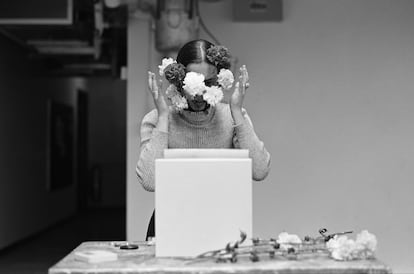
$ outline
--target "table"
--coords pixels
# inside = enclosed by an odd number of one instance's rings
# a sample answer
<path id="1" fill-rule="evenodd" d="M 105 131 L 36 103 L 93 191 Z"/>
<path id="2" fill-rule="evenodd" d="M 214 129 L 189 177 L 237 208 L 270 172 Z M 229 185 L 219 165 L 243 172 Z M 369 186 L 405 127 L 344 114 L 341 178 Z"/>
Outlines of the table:
<path id="1" fill-rule="evenodd" d="M 283 258 L 276 258 L 272 259 L 266 258 L 258 262 L 252 262 L 247 258 L 240 258 L 237 263 L 216 263 L 213 259 L 203 260 L 197 260 L 186 258 L 155 258 L 155 246 L 149 245 L 145 242 L 134 242 L 134 244 L 138 244 L 140 248 L 133 250 L 121 250 L 118 245 L 123 242 L 84 242 L 76 248 L 64 258 L 49 269 L 49 274 L 66 274 L 97 273 L 104 274 L 115 273 L 122 274 L 153 273 L 174 274 L 178 273 L 197 274 L 208 274 L 212 273 L 216 274 L 237 273 L 288 274 L 389 274 L 393 273 L 389 267 L 377 260 L 361 260 L 341 262 L 333 260 L 326 256 L 314 255 L 298 260 L 290 260 Z M 90 263 L 76 259 L 74 253 L 81 251 L 90 251 L 93 250 L 101 250 L 116 252 L 119 258 L 115 261 L 95 263 Z"/>

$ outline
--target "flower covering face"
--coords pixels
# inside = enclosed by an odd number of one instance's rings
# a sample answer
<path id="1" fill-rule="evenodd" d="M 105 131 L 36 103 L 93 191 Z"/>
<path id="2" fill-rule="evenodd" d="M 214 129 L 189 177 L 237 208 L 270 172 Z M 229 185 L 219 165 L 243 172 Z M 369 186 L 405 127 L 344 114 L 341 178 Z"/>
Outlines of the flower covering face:
<path id="1" fill-rule="evenodd" d="M 203 95 L 209 87 L 204 83 L 208 83 L 217 78 L 217 69 L 212 65 L 205 62 L 195 64 L 189 64 L 187 67 L 187 75 L 190 79 L 194 79 L 193 83 L 188 83 L 191 84 L 187 90 L 186 87 L 186 82 L 187 76 L 184 81 L 184 85 L 183 87 L 186 92 L 184 94 L 187 100 L 189 107 L 194 111 L 200 111 L 206 109 L 208 103 L 203 96 Z M 223 98 L 219 98 L 220 100 Z"/>
<path id="2" fill-rule="evenodd" d="M 170 58 L 164 58 L 161 65 L 159 67 L 160 71 L 159 72 L 160 76 L 164 76 L 164 74 L 171 84 L 166 93 L 173 107 L 176 111 L 180 111 L 184 109 L 189 109 L 193 111 L 201 111 L 206 109 L 209 105 L 214 106 L 223 99 L 223 89 L 227 90 L 231 88 L 234 81 L 234 77 L 231 71 L 227 69 L 221 69 L 219 74 L 217 74 L 217 67 L 206 62 L 196 63 L 191 63 L 185 68 L 174 60 Z"/>

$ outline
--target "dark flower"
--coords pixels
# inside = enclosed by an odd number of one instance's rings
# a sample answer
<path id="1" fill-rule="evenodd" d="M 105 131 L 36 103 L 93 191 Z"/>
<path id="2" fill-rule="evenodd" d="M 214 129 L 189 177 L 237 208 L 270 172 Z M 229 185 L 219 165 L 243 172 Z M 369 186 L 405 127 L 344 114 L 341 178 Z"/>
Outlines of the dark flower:
<path id="1" fill-rule="evenodd" d="M 207 59 L 213 64 L 217 67 L 218 71 L 223 68 L 228 70 L 231 66 L 231 60 L 230 62 L 231 57 L 227 48 L 223 46 L 213 46 L 208 49 L 207 50 Z"/>
<path id="2" fill-rule="evenodd" d="M 170 83 L 175 85 L 177 88 L 181 88 L 183 84 L 183 81 L 185 77 L 186 73 L 184 65 L 183 65 L 179 63 L 172 63 L 165 68 L 164 73 L 164 74 L 166 78 Z"/>

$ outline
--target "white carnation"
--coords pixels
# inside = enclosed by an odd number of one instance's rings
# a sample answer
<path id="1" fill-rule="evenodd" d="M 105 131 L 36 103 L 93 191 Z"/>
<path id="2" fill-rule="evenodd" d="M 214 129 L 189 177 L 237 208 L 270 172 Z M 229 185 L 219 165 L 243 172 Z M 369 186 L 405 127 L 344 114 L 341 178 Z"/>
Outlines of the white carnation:
<path id="1" fill-rule="evenodd" d="M 221 69 L 218 75 L 218 83 L 226 90 L 230 89 L 232 87 L 234 80 L 234 76 L 232 72 L 230 70 L 226 69 Z"/>
<path id="2" fill-rule="evenodd" d="M 179 93 L 175 85 L 171 84 L 167 87 L 166 92 L 166 94 L 168 98 L 170 98 L 177 95 L 178 93 L 179 95 Z"/>
<path id="3" fill-rule="evenodd" d="M 327 242 L 326 246 L 331 253 L 332 258 L 339 260 L 365 259 L 374 257 L 374 253 L 376 248 L 377 242 L 375 235 L 369 233 L 369 232 L 365 230 L 358 234 L 356 241 L 349 239 L 345 236 L 336 236 Z"/>
<path id="4" fill-rule="evenodd" d="M 278 235 L 277 243 L 279 243 L 282 250 L 286 250 L 289 248 L 294 247 L 294 245 L 301 244 L 302 242 L 302 241 L 299 236 L 298 236 L 294 234 L 290 234 L 286 232 L 283 232 Z"/>
<path id="5" fill-rule="evenodd" d="M 175 85 L 171 84 L 172 85 L 169 85 L 166 91 L 166 94 L 167 96 L 170 100 L 173 107 L 176 111 L 180 111 L 186 108 L 188 108 L 188 104 L 186 98 L 181 95 L 178 91 Z"/>
<path id="6" fill-rule="evenodd" d="M 337 260 L 350 260 L 354 259 L 357 254 L 355 254 L 355 249 L 356 245 L 354 240 L 349 239 L 345 236 L 341 236 L 337 237 L 337 236 L 328 241 L 326 245 L 328 249 L 331 253 L 332 258 L 336 259 Z"/>
<path id="7" fill-rule="evenodd" d="M 167 66 L 171 64 L 176 63 L 176 61 L 174 59 L 170 58 L 163 58 L 162 63 L 162 64 L 158 66 L 159 70 L 159 74 L 160 76 L 164 76 L 164 71 Z"/>
<path id="8" fill-rule="evenodd" d="M 193 72 L 188 72 L 185 77 L 184 81 L 183 82 L 183 88 L 190 96 L 201 95 L 202 95 L 206 88 L 204 81 L 205 79 L 204 75 L 199 73 Z"/>
<path id="9" fill-rule="evenodd" d="M 212 106 L 214 106 L 218 103 L 223 99 L 223 93 L 221 89 L 217 86 L 213 86 L 211 87 L 206 87 L 206 91 L 203 95 L 203 99 L 209 104 Z"/>
<path id="10" fill-rule="evenodd" d="M 359 251 L 359 256 L 362 258 L 369 258 L 373 257 L 377 246 L 377 240 L 375 235 L 370 233 L 366 230 L 363 230 L 357 235 L 356 240 L 356 244 Z"/>
<path id="11" fill-rule="evenodd" d="M 179 95 L 171 98 L 171 102 L 173 107 L 176 111 L 180 111 L 184 109 L 188 108 L 188 104 L 186 99 L 183 97 Z"/>

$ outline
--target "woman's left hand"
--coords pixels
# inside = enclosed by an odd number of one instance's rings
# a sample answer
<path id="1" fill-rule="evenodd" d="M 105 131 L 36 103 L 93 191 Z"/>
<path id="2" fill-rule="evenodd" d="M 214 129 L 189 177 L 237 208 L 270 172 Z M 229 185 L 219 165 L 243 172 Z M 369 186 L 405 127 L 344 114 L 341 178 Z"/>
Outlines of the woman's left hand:
<path id="1" fill-rule="evenodd" d="M 232 95 L 230 99 L 230 106 L 232 110 L 241 110 L 246 92 L 249 86 L 249 79 L 247 70 L 245 65 L 243 65 L 240 69 L 240 73 L 239 80 L 236 82 L 234 90 Z"/>

